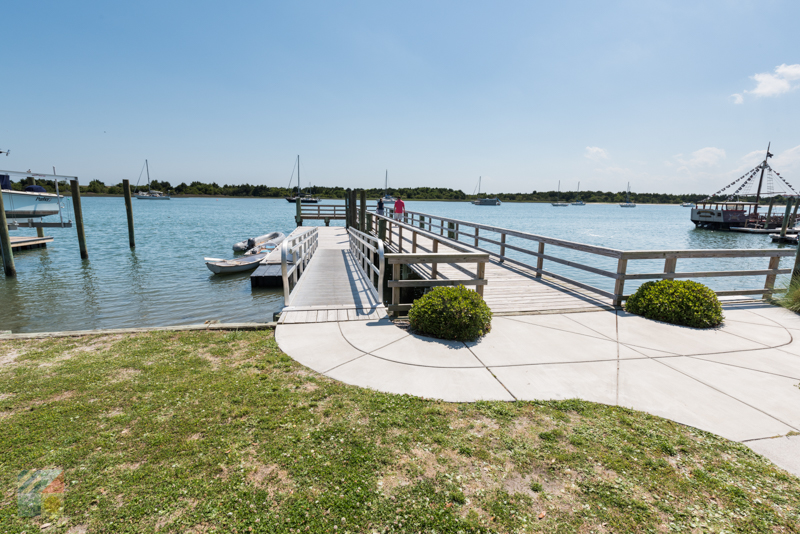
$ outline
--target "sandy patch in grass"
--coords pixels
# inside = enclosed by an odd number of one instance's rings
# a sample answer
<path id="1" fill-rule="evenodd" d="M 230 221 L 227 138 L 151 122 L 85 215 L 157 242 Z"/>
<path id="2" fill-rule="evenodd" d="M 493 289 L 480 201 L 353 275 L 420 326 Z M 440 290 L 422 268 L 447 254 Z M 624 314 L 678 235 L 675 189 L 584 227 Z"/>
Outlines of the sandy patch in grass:
<path id="1" fill-rule="evenodd" d="M 85 525 L 77 525 L 70 528 L 70 529 L 66 531 L 66 534 L 86 534 L 88 531 L 88 527 Z"/>
<path id="2" fill-rule="evenodd" d="M 194 434 L 193 434 L 187 438 L 187 441 L 195 441 L 200 440 L 203 438 L 203 434 L 201 433 L 196 433 Z"/>
<path id="3" fill-rule="evenodd" d="M 0 356 L 0 366 L 4 366 L 9 365 L 14 363 L 18 356 L 22 354 L 21 352 L 15 349 L 11 349 L 1 355 Z"/>
<path id="4" fill-rule="evenodd" d="M 275 464 L 264 464 L 255 459 L 251 456 L 249 460 L 244 463 L 245 467 L 250 470 L 247 476 L 248 481 L 256 487 L 267 491 L 270 497 L 273 497 L 275 493 L 292 488 L 294 484 L 288 472 Z"/>

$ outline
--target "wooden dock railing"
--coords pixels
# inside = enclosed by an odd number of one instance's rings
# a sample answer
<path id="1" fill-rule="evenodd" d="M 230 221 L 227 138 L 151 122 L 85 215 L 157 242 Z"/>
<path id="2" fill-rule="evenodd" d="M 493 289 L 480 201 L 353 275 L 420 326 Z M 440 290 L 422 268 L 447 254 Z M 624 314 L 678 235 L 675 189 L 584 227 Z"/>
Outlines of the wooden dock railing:
<path id="1" fill-rule="evenodd" d="M 383 216 L 368 211 L 366 215 L 366 227 L 382 242 L 385 237 L 388 246 L 398 251 L 385 254 L 386 263 L 392 266 L 392 278 L 387 285 L 392 291 L 391 304 L 387 307 L 390 312 L 408 311 L 411 307 L 411 303 L 401 303 L 401 289 L 463 285 L 475 287 L 476 292 L 483 295 L 483 289 L 487 282 L 485 275 L 485 264 L 490 258 L 489 254 L 464 245 L 417 227 Z M 476 264 L 474 278 L 442 279 L 438 278 L 438 264 Z M 412 268 L 418 265 L 430 265 L 430 279 L 404 279 L 402 265 Z M 418 252 L 417 244 L 418 236 L 424 236 L 432 241 L 433 252 Z M 411 250 L 404 251 L 403 231 L 411 242 Z M 452 251 L 438 253 L 439 243 L 445 243 Z M 394 242 L 394 232 L 396 228 L 399 241 Z"/>
<path id="2" fill-rule="evenodd" d="M 383 303 L 385 271 L 385 255 L 384 242 L 374 236 L 359 231 L 351 227 L 347 229 L 349 234 L 350 249 L 359 266 L 364 274 L 377 289 L 379 302 Z"/>
<path id="3" fill-rule="evenodd" d="M 716 291 L 718 296 L 747 295 L 764 295 L 773 293 L 777 275 L 792 273 L 792 269 L 779 269 L 780 257 L 794 256 L 797 252 L 792 249 L 735 249 L 626 251 L 584 244 L 477 223 L 416 212 L 406 212 L 403 217 L 407 227 L 425 229 L 430 234 L 438 233 L 441 238 L 447 237 L 450 241 L 461 242 L 464 237 L 474 249 L 485 252 L 501 262 L 506 262 L 534 270 L 536 277 L 547 276 L 612 299 L 614 305 L 618 306 L 631 295 L 624 293 L 626 280 L 761 276 L 766 277 L 763 289 L 748 289 Z M 752 270 L 684 272 L 676 272 L 677 259 L 714 258 L 748 258 L 765 257 L 770 259 L 766 269 Z M 614 291 L 610 292 L 544 269 L 544 261 L 551 262 L 614 279 Z M 616 270 L 612 271 L 545 253 L 546 246 L 556 247 L 586 253 L 617 260 Z M 663 273 L 629 273 L 628 261 L 649 260 L 664 259 Z M 536 251 L 507 242 L 508 236 L 536 243 Z M 536 258 L 535 265 L 509 257 L 506 251 L 513 251 Z M 482 247 L 487 244 L 499 246 L 499 253 Z"/>
<path id="4" fill-rule="evenodd" d="M 297 285 L 299 279 L 318 246 L 318 232 L 317 228 L 309 228 L 309 230 L 298 235 L 287 238 L 281 244 L 281 268 L 284 291 L 284 305 L 288 307 L 291 303 L 291 295 L 292 291 Z"/>

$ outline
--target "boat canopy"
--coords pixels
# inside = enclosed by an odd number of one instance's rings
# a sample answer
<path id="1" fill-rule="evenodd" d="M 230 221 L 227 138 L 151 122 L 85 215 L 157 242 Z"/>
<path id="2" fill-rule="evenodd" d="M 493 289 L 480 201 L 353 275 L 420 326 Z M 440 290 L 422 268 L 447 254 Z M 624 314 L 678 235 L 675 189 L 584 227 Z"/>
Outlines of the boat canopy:
<path id="1" fill-rule="evenodd" d="M 7 174 L 2 174 L 4 175 L 0 175 L 0 189 L 5 190 L 10 190 L 12 189 L 11 185 L 10 176 Z"/>
<path id="2" fill-rule="evenodd" d="M 31 192 L 42 193 L 47 192 L 45 188 L 41 186 L 37 185 L 30 185 L 25 187 L 25 191 L 27 192 Z"/>

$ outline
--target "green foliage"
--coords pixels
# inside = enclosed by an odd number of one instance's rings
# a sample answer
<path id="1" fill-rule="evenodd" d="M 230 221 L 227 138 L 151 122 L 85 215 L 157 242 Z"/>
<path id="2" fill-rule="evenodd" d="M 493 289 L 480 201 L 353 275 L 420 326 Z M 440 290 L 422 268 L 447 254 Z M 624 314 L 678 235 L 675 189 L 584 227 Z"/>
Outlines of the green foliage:
<path id="1" fill-rule="evenodd" d="M 626 302 L 626 311 L 651 319 L 679 325 L 701 328 L 715 327 L 723 322 L 723 317 L 721 305 L 715 293 L 706 286 L 696 282 L 685 280 L 663 280 L 656 282 L 648 282 L 642 285 Z"/>
<path id="2" fill-rule="evenodd" d="M 408 315 L 411 327 L 418 332 L 440 338 L 459 341 L 473 341 L 491 331 L 492 312 L 481 296 L 475 292 L 460 285 L 455 287 L 442 287 L 436 288 L 415 301 Z"/>
<path id="3" fill-rule="evenodd" d="M 800 283 L 795 282 L 790 284 L 783 296 L 775 300 L 777 304 L 793 312 L 800 313 Z"/>
<path id="4" fill-rule="evenodd" d="M 543 487 L 541 483 L 537 482 L 531 482 L 530 487 L 531 491 L 535 492 L 537 493 L 542 491 Z"/>

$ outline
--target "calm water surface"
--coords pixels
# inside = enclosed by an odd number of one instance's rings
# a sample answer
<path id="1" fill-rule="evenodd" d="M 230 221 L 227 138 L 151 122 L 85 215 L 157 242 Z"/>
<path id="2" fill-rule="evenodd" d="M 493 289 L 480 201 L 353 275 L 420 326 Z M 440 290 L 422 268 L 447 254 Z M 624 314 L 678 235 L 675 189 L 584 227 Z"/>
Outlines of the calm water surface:
<path id="1" fill-rule="evenodd" d="M 137 248 L 129 250 L 123 198 L 83 198 L 89 261 L 80 260 L 75 229 L 46 229 L 46 234 L 56 237 L 47 249 L 21 251 L 16 255 L 17 279 L 0 278 L 0 330 L 26 332 L 194 324 L 215 320 L 222 322 L 267 321 L 283 306 L 282 290 L 262 289 L 250 290 L 249 273 L 225 276 L 212 275 L 203 263 L 203 256 L 232 257 L 232 243 L 276 230 L 288 233 L 294 229 L 294 205 L 278 199 L 175 199 L 168 201 L 134 201 Z M 547 204 L 504 204 L 498 207 L 451 202 L 406 202 L 408 210 L 477 222 L 594 245 L 623 249 L 776 248 L 766 236 L 696 230 L 689 220 L 689 207 L 640 205 L 633 209 L 623 209 L 615 205 L 592 205 L 555 208 Z M 738 260 L 688 260 L 678 263 L 678 271 L 766 268 L 767 259 Z M 548 246 L 547 253 L 614 271 L 617 261 Z M 610 279 L 550 263 L 544 267 L 607 290 L 614 286 Z M 714 289 L 755 288 L 763 286 L 763 277 L 748 279 L 705 279 Z M 630 262 L 629 272 L 660 272 L 663 262 Z M 534 249 L 535 244 L 509 238 L 509 244 Z M 11 235 L 35 235 L 35 230 L 21 229 Z M 514 254 L 518 259 L 531 262 L 523 253 Z"/>

